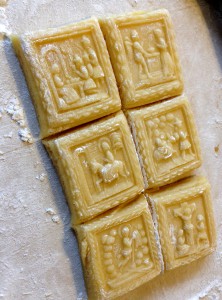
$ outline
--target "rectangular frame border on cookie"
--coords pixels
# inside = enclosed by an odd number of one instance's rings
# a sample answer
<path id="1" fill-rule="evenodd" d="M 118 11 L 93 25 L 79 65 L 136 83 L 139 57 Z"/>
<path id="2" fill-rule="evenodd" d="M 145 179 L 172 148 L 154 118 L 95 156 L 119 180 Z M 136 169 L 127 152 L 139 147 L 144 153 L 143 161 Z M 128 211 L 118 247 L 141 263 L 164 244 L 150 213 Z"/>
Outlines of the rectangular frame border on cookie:
<path id="1" fill-rule="evenodd" d="M 87 20 L 65 26 L 58 28 L 44 30 L 37 32 L 24 34 L 20 36 L 12 35 L 11 37 L 14 48 L 25 74 L 29 88 L 38 116 L 40 127 L 40 137 L 44 138 L 49 136 L 91 121 L 115 112 L 121 109 L 121 103 L 115 78 L 104 39 L 97 18 L 92 18 Z M 55 41 L 67 41 L 78 38 L 87 34 L 90 35 L 93 40 L 96 52 L 103 69 L 105 82 L 107 89 L 107 97 L 99 99 L 99 91 L 97 101 L 75 108 L 71 105 L 61 110 L 58 106 L 56 94 L 53 87 L 52 80 L 41 53 L 37 51 L 37 46 L 42 43 L 47 44 L 45 48 Z M 80 96 L 80 101 L 83 99 Z"/>
<path id="2" fill-rule="evenodd" d="M 146 11 L 135 12 L 124 15 L 105 18 L 99 20 L 101 28 L 105 38 L 116 78 L 119 88 L 123 106 L 125 108 L 131 108 L 147 104 L 175 96 L 180 95 L 183 90 L 183 80 L 181 72 L 181 69 L 175 43 L 175 39 L 173 26 L 168 10 L 163 9 L 152 12 Z M 173 62 L 175 73 L 174 79 L 168 80 L 158 84 L 156 83 L 152 86 L 136 91 L 136 87 L 134 83 L 132 74 L 127 57 L 122 36 L 120 31 L 120 27 L 129 25 L 131 26 L 141 24 L 147 24 L 158 21 L 162 22 L 165 31 L 165 35 L 167 39 L 170 53 L 173 58 L 172 62 Z"/>
<path id="3" fill-rule="evenodd" d="M 146 188 L 157 188 L 166 184 L 169 184 L 189 175 L 195 169 L 201 166 L 202 161 L 199 138 L 191 106 L 186 96 L 183 95 L 166 101 L 164 101 L 151 105 L 145 106 L 125 111 L 132 131 L 138 154 L 139 154 L 141 166 L 143 171 L 144 179 Z M 183 135 L 179 140 L 181 139 L 179 150 L 183 142 L 182 138 L 184 136 L 189 137 L 188 145 L 193 152 L 193 156 L 188 160 L 182 160 L 182 162 L 176 164 L 170 168 L 164 171 L 164 167 L 159 163 L 165 160 L 158 161 L 155 157 L 155 150 L 171 149 L 168 144 L 162 147 L 156 146 L 150 135 L 151 132 L 155 133 L 155 127 L 148 126 L 149 122 L 154 125 L 153 120 L 165 114 L 175 115 L 175 111 L 180 111 L 183 117 L 186 130 L 184 133 L 178 126 L 178 132 Z M 172 151 L 165 161 L 173 158 L 173 153 Z M 173 134 L 170 138 L 174 138 Z M 165 132 L 165 127 L 162 131 Z M 179 118 L 178 121 L 182 121 Z M 161 166 L 158 169 L 157 166 Z"/>
<path id="4" fill-rule="evenodd" d="M 216 232 L 213 209 L 213 205 L 210 192 L 210 185 L 206 178 L 202 176 L 192 176 L 170 185 L 166 186 L 155 192 L 151 192 L 147 191 L 146 193 L 153 208 L 155 208 L 155 213 L 158 225 L 158 228 L 163 256 L 166 271 L 183 265 L 188 264 L 200 258 L 210 254 L 216 249 Z M 176 209 L 178 205 L 185 204 L 183 208 L 184 212 L 184 223 L 182 227 L 182 232 L 187 232 L 195 228 L 192 224 L 193 217 L 189 220 L 189 213 L 191 212 L 189 206 L 199 201 L 201 204 L 194 206 L 194 214 L 201 207 L 205 216 L 204 221 L 199 219 L 199 222 L 205 223 L 205 227 L 199 225 L 200 234 L 202 239 L 205 239 L 202 230 L 206 227 L 208 244 L 204 247 L 199 247 L 194 241 L 193 248 L 195 249 L 190 252 L 182 251 L 180 256 L 176 258 L 175 251 L 179 245 L 181 248 L 186 246 L 186 238 L 183 245 L 183 237 L 175 237 L 176 233 L 172 233 L 172 219 L 179 215 L 172 215 L 170 211 L 170 207 L 175 207 Z M 174 243 L 174 238 L 177 238 L 177 244 Z M 198 239 L 194 232 L 194 240 Z"/>
<path id="5" fill-rule="evenodd" d="M 149 210 L 147 201 L 144 195 L 139 195 L 133 202 L 121 205 L 117 208 L 109 211 L 86 223 L 76 226 L 72 225 L 77 234 L 80 250 L 82 262 L 89 299 L 113 299 L 126 293 L 153 279 L 161 273 L 161 264 L 155 234 L 155 230 L 151 214 Z M 130 266 L 122 275 L 121 270 L 122 267 L 115 263 L 116 261 L 122 263 L 126 259 L 132 257 L 137 257 L 136 253 L 132 253 L 128 252 L 131 247 L 123 242 L 119 244 L 117 241 L 113 247 L 114 241 L 116 236 L 121 236 L 124 241 L 123 235 L 125 230 L 124 227 L 128 227 L 129 231 L 132 235 L 131 240 L 135 242 L 134 250 L 138 249 L 136 246 L 136 237 L 141 235 L 138 230 L 132 231 L 132 223 L 137 221 L 137 225 L 143 224 L 144 237 L 141 239 L 146 242 L 139 247 L 145 251 L 145 243 L 148 247 L 148 262 L 136 264 L 131 266 L 132 270 L 130 272 Z"/>
<path id="6" fill-rule="evenodd" d="M 143 179 L 135 147 L 126 118 L 121 111 L 115 114 L 101 119 L 88 125 L 83 126 L 75 130 L 70 131 L 58 137 L 50 138 L 43 141 L 52 160 L 57 169 L 64 188 L 72 215 L 73 223 L 77 223 L 85 222 L 110 209 L 133 199 L 144 190 L 144 186 Z M 115 156 L 108 151 L 109 156 L 105 156 L 104 149 L 100 144 L 99 140 L 107 142 L 107 135 L 119 132 L 121 136 L 122 148 L 124 150 L 123 161 L 114 160 Z M 86 171 L 90 173 L 90 179 L 99 178 L 92 184 L 97 187 L 97 183 L 101 184 L 106 187 L 96 194 L 90 188 L 90 181 L 88 176 L 86 176 Z M 88 155 L 81 161 L 79 156 L 90 152 L 90 145 L 95 142 L 98 145 L 97 150 L 93 150 L 90 157 Z M 96 151 L 104 155 L 103 164 L 101 159 L 100 161 L 101 169 L 97 168 L 98 163 L 94 156 Z M 105 175 L 109 171 L 111 178 L 108 175 L 108 180 L 104 181 Z M 123 167 L 122 171 L 119 167 L 120 163 Z M 122 185 L 125 181 L 128 185 Z M 100 197 L 95 196 L 100 194 Z"/>

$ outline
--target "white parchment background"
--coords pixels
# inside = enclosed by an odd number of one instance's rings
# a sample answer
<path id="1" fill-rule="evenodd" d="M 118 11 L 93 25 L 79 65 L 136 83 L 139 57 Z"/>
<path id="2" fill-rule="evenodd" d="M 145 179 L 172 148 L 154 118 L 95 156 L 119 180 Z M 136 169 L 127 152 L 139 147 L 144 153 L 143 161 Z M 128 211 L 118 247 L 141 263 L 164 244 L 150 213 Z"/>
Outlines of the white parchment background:
<path id="1" fill-rule="evenodd" d="M 39 129 L 34 110 L 20 66 L 13 52 L 9 41 L 0 35 L 0 299 L 25 300 L 54 299 L 58 300 L 87 299 L 76 239 L 70 228 L 70 214 L 58 178 L 50 160 L 38 137 Z M 120 299 L 156 299 L 166 300 L 183 299 L 222 299 L 222 239 L 221 235 L 222 223 L 222 159 L 222 34 L 220 30 L 221 24 L 204 1 L 184 0 L 155 1 L 141 0 L 41 0 L 8 0 L 0 0 L 0 31 L 20 33 L 52 27 L 74 22 L 92 15 L 99 16 L 122 13 L 143 9 L 167 8 L 171 13 L 175 27 L 177 43 L 185 80 L 185 92 L 188 96 L 193 108 L 200 137 L 204 162 L 201 172 L 207 176 L 212 186 L 212 192 L 218 235 L 218 247 L 214 254 L 189 265 L 164 274 Z M 26 141 L 29 129 L 34 140 L 32 144 L 21 142 L 18 132 Z M 27 121 L 24 126 L 24 115 Z"/>

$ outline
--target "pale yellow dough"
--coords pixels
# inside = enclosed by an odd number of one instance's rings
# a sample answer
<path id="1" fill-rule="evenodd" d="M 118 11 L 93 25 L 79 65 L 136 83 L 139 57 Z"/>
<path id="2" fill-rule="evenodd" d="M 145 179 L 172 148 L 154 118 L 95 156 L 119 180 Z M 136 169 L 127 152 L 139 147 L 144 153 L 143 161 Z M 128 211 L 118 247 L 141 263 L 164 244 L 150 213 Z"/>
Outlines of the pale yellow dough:
<path id="1" fill-rule="evenodd" d="M 73 218 L 73 222 L 77 223 L 84 222 L 107 210 L 127 201 L 131 200 L 144 189 L 143 179 L 137 155 L 130 131 L 125 117 L 123 113 L 119 113 L 105 118 L 76 130 L 70 131 L 64 135 L 43 141 L 58 171 L 65 190 Z"/>
<path id="2" fill-rule="evenodd" d="M 121 98 L 125 108 L 130 108 L 143 105 L 163 99 L 169 98 L 181 94 L 183 90 L 183 82 L 181 74 L 181 70 L 174 40 L 174 34 L 173 27 L 170 16 L 167 10 L 159 10 L 151 12 L 136 12 L 125 15 L 105 18 L 100 20 L 100 24 L 105 38 L 120 91 Z"/>
<path id="3" fill-rule="evenodd" d="M 72 217 L 72 226 L 77 234 L 89 299 L 114 299 L 132 290 L 159 275 L 163 266 L 160 243 L 166 270 L 187 264 L 213 251 L 216 244 L 216 237 L 209 184 L 205 178 L 196 176 L 176 182 L 187 176 L 202 163 L 198 136 L 189 102 L 185 96 L 173 98 L 183 92 L 183 80 L 175 45 L 173 27 L 168 11 L 158 10 L 153 12 L 136 12 L 125 15 L 105 18 L 100 20 L 100 26 L 96 18 L 59 28 L 20 36 L 12 36 L 12 41 L 26 77 L 39 119 L 41 138 L 57 169 L 66 194 Z M 129 123 L 121 110 L 120 92 L 122 104 Z M 149 209 L 147 198 L 152 209 L 154 223 Z M 169 98 L 169 100 L 153 104 L 154 102 Z"/>
<path id="4" fill-rule="evenodd" d="M 202 162 L 200 150 L 199 140 L 190 104 L 185 96 L 181 96 L 158 104 L 126 111 L 130 123 L 140 159 L 146 185 L 146 188 L 155 188 L 173 182 L 186 176 L 193 170 L 199 167 Z"/>
<path id="5" fill-rule="evenodd" d="M 30 34 L 25 34 L 20 37 L 16 36 L 12 36 L 13 45 L 23 68 L 36 109 L 39 120 L 41 139 L 81 124 L 89 122 L 117 111 L 121 108 L 121 104 L 115 79 L 104 39 L 97 20 L 94 18 L 57 29 L 50 29 L 36 33 Z"/>
<path id="6" fill-rule="evenodd" d="M 158 228 L 165 266 L 167 270 L 189 263 L 214 251 L 216 246 L 216 232 L 211 198 L 210 193 L 210 186 L 208 182 L 204 177 L 194 176 L 163 188 L 156 192 L 148 193 L 151 202 L 154 203 L 158 225 Z"/>
<path id="7" fill-rule="evenodd" d="M 120 205 L 117 209 L 112 210 L 88 223 L 74 227 L 77 233 L 86 283 L 88 292 L 89 299 L 113 299 L 126 293 L 157 276 L 161 271 L 161 267 L 158 255 L 158 250 L 155 238 L 154 228 L 151 215 L 149 211 L 146 198 L 142 195 L 129 204 Z"/>

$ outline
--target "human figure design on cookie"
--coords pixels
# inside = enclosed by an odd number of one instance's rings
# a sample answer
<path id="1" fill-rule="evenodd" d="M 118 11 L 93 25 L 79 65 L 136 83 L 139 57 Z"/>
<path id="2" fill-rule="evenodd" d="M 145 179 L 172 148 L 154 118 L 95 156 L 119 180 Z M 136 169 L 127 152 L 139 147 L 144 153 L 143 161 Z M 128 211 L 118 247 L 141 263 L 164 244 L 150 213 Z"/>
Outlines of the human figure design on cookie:
<path id="1" fill-rule="evenodd" d="M 179 131 L 179 149 L 180 149 L 183 160 L 186 160 L 186 154 L 188 154 L 193 155 L 191 147 L 191 143 L 189 141 L 187 137 L 187 133 L 183 131 Z"/>
<path id="2" fill-rule="evenodd" d="M 64 101 L 67 104 L 72 104 L 80 100 L 80 98 L 78 94 L 72 86 L 65 86 L 61 76 L 60 73 L 60 68 L 58 64 L 57 63 L 53 63 L 51 67 L 51 72 L 53 77 L 54 83 L 58 91 L 59 99 L 61 103 L 59 104 L 63 104 Z"/>
<path id="3" fill-rule="evenodd" d="M 151 76 L 148 69 L 146 61 L 147 56 L 149 56 L 148 52 L 146 52 L 141 44 L 139 36 L 137 31 L 136 30 L 132 30 L 131 33 L 130 38 L 131 39 L 127 38 L 125 40 L 126 49 L 130 49 L 127 47 L 130 46 L 132 47 L 134 61 L 138 64 L 139 72 L 139 76 L 140 80 L 149 79 L 151 78 Z"/>
<path id="4" fill-rule="evenodd" d="M 195 245 L 194 244 L 194 226 L 192 223 L 192 218 L 193 214 L 196 209 L 196 205 L 195 203 L 189 204 L 186 202 L 185 202 L 181 204 L 180 208 L 178 208 L 174 209 L 174 216 L 176 217 L 180 217 L 183 222 L 183 228 L 185 232 L 186 241 L 189 246 Z"/>
<path id="5" fill-rule="evenodd" d="M 185 243 L 184 231 L 183 229 L 179 229 L 177 235 L 177 243 L 176 247 L 178 256 L 184 256 L 189 250 L 190 246 Z"/>
<path id="6" fill-rule="evenodd" d="M 83 36 L 82 40 L 81 40 L 84 51 L 83 54 L 83 59 L 85 64 L 86 64 L 90 77 L 93 78 L 96 83 L 98 88 L 101 86 L 104 81 L 104 77 L 105 77 L 103 70 L 100 64 L 99 63 L 98 58 L 96 53 L 92 47 L 90 40 L 90 39 L 85 36 Z"/>
<path id="7" fill-rule="evenodd" d="M 205 226 L 204 221 L 205 221 L 203 215 L 199 214 L 198 214 L 196 218 L 197 222 L 197 223 L 196 227 L 198 232 L 197 237 L 197 243 L 199 247 L 201 247 L 207 245 L 208 241 L 208 237 L 207 235 Z"/>
<path id="8" fill-rule="evenodd" d="M 107 184 L 112 182 L 117 179 L 121 176 L 126 178 L 129 174 L 128 170 L 127 172 L 126 170 L 123 162 L 115 159 L 109 143 L 107 140 L 102 139 L 100 143 L 100 147 L 103 152 L 104 156 L 104 163 L 100 163 L 94 159 L 91 163 L 91 169 L 93 173 L 93 174 L 97 174 L 99 178 L 96 182 L 97 187 L 101 192 L 101 183 L 103 183 Z"/>
<path id="9" fill-rule="evenodd" d="M 84 97 L 88 95 L 96 93 L 97 87 L 94 81 L 90 76 L 89 72 L 83 61 L 83 60 L 79 55 L 75 55 L 73 60 L 74 64 L 73 63 L 73 68 L 75 72 L 83 82 L 82 95 L 82 97 Z"/>
<path id="10" fill-rule="evenodd" d="M 165 40 L 163 35 L 163 31 L 160 29 L 155 29 L 154 32 L 154 34 L 156 42 L 156 46 L 160 53 L 160 56 L 162 68 L 164 76 L 164 77 L 168 77 L 173 75 L 174 73 L 174 64 L 171 56 L 168 49 L 168 46 Z"/>

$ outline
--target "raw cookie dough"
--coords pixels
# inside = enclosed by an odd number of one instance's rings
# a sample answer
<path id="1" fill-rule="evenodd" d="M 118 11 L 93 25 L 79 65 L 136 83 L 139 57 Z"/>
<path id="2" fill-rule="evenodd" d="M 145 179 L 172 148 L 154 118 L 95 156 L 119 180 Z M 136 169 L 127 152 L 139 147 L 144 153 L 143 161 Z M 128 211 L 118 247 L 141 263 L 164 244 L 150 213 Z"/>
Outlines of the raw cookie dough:
<path id="1" fill-rule="evenodd" d="M 121 104 L 116 83 L 105 42 L 97 20 L 94 18 L 74 24 L 56 29 L 50 29 L 31 34 L 25 34 L 20 37 L 16 36 L 12 36 L 14 47 L 24 71 L 36 109 L 38 115 L 41 133 L 41 139 L 54 134 L 101 117 L 117 111 L 121 108 Z"/>
<path id="2" fill-rule="evenodd" d="M 83 127 L 69 132 L 64 135 L 43 141 L 58 171 L 65 190 L 73 218 L 73 222 L 78 223 L 83 222 L 101 213 L 122 203 L 132 199 L 144 189 L 143 179 L 137 155 L 130 131 L 124 113 L 120 112 Z"/>
<path id="3" fill-rule="evenodd" d="M 138 198 L 129 204 L 124 204 L 113 210 L 87 223 L 75 227 L 77 233 L 89 298 L 90 299 L 111 299 L 124 294 L 157 276 L 161 272 L 161 268 L 155 236 L 154 228 L 151 216 L 145 196 L 141 194 Z"/>
<path id="4" fill-rule="evenodd" d="M 189 263 L 214 251 L 216 246 L 216 232 L 211 198 L 210 193 L 210 186 L 208 182 L 204 177 L 198 176 L 194 176 L 171 185 L 172 186 L 167 186 L 154 193 L 148 193 L 150 199 L 155 206 L 158 223 L 158 227 L 165 266 L 167 270 Z"/>
<path id="5" fill-rule="evenodd" d="M 151 12 L 136 12 L 125 15 L 105 18 L 99 21 L 104 35 L 120 91 L 122 101 L 125 108 L 130 108 L 143 105 L 163 99 L 172 97 L 181 94 L 183 90 L 183 82 L 181 74 L 181 70 L 176 50 L 173 27 L 170 16 L 167 10 L 159 10 Z"/>
<path id="6" fill-rule="evenodd" d="M 181 96 L 161 103 L 136 109 L 128 110 L 127 115 L 132 129 L 138 152 L 140 156 L 146 187 L 151 188 L 158 187 L 176 181 L 181 178 L 187 176 L 189 172 L 199 167 L 202 161 L 200 151 L 199 139 L 197 133 L 192 111 L 189 102 L 185 96 Z"/>

